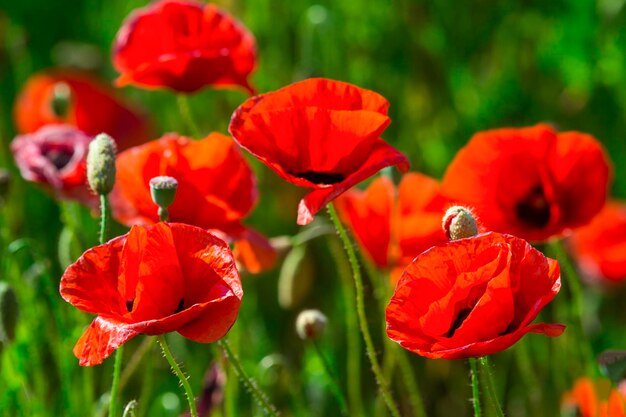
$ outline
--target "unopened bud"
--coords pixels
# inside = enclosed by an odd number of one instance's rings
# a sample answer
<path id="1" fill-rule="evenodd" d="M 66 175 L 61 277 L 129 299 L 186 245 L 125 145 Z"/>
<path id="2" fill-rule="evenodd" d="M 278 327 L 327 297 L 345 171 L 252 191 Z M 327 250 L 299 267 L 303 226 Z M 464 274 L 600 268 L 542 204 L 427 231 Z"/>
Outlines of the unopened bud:
<path id="1" fill-rule="evenodd" d="M 0 282 L 0 342 L 4 343 L 8 343 L 13 341 L 15 337 L 15 331 L 18 313 L 18 303 L 16 295 L 13 289 L 5 282 Z"/>
<path id="2" fill-rule="evenodd" d="M 69 110 L 71 103 L 71 88 L 67 83 L 63 82 L 58 82 L 53 85 L 52 94 L 51 109 L 54 115 L 60 118 L 65 118 Z"/>
<path id="3" fill-rule="evenodd" d="M 319 338 L 325 330 L 327 323 L 327 317 L 317 309 L 303 310 L 298 316 L 296 320 L 296 330 L 300 338 L 304 340 L 310 340 Z"/>
<path id="4" fill-rule="evenodd" d="M 470 210 L 462 206 L 451 206 L 446 212 L 442 221 L 442 226 L 445 233 L 449 240 L 454 240 L 471 237 L 478 234 L 478 227 L 475 219 Z"/>
<path id="5" fill-rule="evenodd" d="M 116 169 L 115 163 L 116 147 L 114 140 L 108 134 L 102 133 L 94 138 L 90 143 L 87 158 L 87 175 L 89 184 L 92 190 L 100 195 L 107 195 L 112 189 L 115 183 Z"/>

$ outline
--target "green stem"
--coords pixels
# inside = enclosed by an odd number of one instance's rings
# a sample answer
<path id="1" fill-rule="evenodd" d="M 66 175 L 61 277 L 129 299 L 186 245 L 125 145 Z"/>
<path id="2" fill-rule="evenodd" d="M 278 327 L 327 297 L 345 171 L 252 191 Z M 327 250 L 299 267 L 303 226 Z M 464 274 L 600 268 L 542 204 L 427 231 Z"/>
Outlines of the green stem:
<path id="1" fill-rule="evenodd" d="M 180 113 L 192 135 L 197 139 L 201 138 L 201 132 L 192 115 L 187 95 L 181 94 L 177 94 L 177 101 Z"/>
<path id="2" fill-rule="evenodd" d="M 489 399 L 493 406 L 497 417 L 505 417 L 501 407 L 496 395 L 494 382 L 489 367 L 489 360 L 487 356 L 483 356 L 478 359 L 484 375 L 484 380 L 486 383 L 486 389 Z"/>
<path id="3" fill-rule="evenodd" d="M 165 338 L 165 335 L 162 334 L 157 336 L 157 339 L 161 347 L 163 354 L 168 362 L 171 368 L 174 373 L 178 378 L 185 392 L 188 401 L 191 417 L 198 417 L 196 406 L 195 398 L 192 390 L 187 378 L 177 363 L 172 354 Z"/>
<path id="4" fill-rule="evenodd" d="M 331 386 L 336 398 L 340 405 L 341 411 L 341 416 L 349 416 L 348 412 L 345 397 L 342 392 L 340 387 L 326 359 L 321 350 L 320 346 L 316 340 L 311 340 L 317 354 L 321 361 L 328 378 L 331 383 Z"/>
<path id="5" fill-rule="evenodd" d="M 101 194 L 100 197 L 100 235 L 99 233 L 100 244 L 104 244 L 107 240 L 109 211 L 108 204 L 107 196 L 105 194 Z"/>
<path id="6" fill-rule="evenodd" d="M 275 407 L 271 404 L 264 393 L 260 389 L 254 380 L 247 375 L 239 361 L 232 351 L 228 342 L 225 337 L 217 342 L 222 349 L 226 357 L 239 378 L 253 396 L 257 402 L 263 409 L 265 413 L 273 417 L 279 417 Z"/>
<path id="7" fill-rule="evenodd" d="M 364 415 L 361 393 L 361 341 L 358 326 L 358 322 L 354 300 L 355 299 L 352 287 L 352 280 L 349 265 L 347 265 L 345 257 L 337 255 L 342 251 L 342 249 L 336 237 L 328 238 L 329 250 L 335 261 L 337 269 L 342 285 L 342 295 L 345 305 L 345 309 L 347 356 L 347 388 L 349 404 L 349 409 L 353 415 L 358 416 Z"/>
<path id="8" fill-rule="evenodd" d="M 476 358 L 469 358 L 470 369 L 472 392 L 472 401 L 474 412 L 474 417 L 482 417 L 482 412 L 480 402 L 479 392 L 479 388 L 478 371 L 477 362 Z"/>
<path id="9" fill-rule="evenodd" d="M 366 352 L 369 359 L 382 396 L 390 412 L 393 417 L 400 417 L 400 414 L 392 398 L 388 384 L 384 378 L 380 365 L 377 360 L 374 346 L 368 326 L 365 310 L 363 284 L 360 269 L 352 243 L 339 219 L 332 203 L 327 206 L 331 219 L 337 230 L 342 241 L 350 263 L 352 268 L 356 294 L 356 306 L 358 321 L 366 348 Z"/>
<path id="10" fill-rule="evenodd" d="M 548 243 L 549 247 L 565 273 L 565 277 L 572 299 L 571 318 L 577 323 L 576 330 L 579 334 L 580 340 L 578 344 L 581 353 L 587 375 L 591 376 L 596 374 L 596 361 L 589 340 L 585 335 L 584 328 L 584 297 L 579 275 L 564 247 L 562 240 L 557 240 Z"/>
<path id="11" fill-rule="evenodd" d="M 165 222 L 169 221 L 169 213 L 168 208 L 158 206 L 158 211 L 157 211 L 159 218 L 159 220 Z"/>
<path id="12" fill-rule="evenodd" d="M 124 346 L 122 345 L 115 351 L 114 366 L 113 377 L 111 389 L 109 408 L 109 417 L 116 417 L 118 414 L 119 405 L 118 407 L 119 395 L 119 384 L 121 372 L 122 359 L 123 355 L 123 350 Z"/>

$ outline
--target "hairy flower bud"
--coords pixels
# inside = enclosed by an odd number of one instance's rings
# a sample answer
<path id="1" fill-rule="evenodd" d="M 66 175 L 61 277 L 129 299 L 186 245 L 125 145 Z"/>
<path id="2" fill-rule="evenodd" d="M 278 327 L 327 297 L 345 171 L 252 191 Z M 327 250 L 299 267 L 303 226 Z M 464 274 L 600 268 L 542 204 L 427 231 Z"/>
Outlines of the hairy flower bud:
<path id="1" fill-rule="evenodd" d="M 442 221 L 442 226 L 445 233 L 449 240 L 454 240 L 471 237 L 478 234 L 478 227 L 475 219 L 470 210 L 462 206 L 451 206 L 446 212 Z"/>
<path id="2" fill-rule="evenodd" d="M 100 195 L 106 195 L 111 191 L 115 183 L 116 169 L 115 163 L 116 147 L 114 140 L 108 134 L 102 133 L 94 138 L 90 143 L 87 158 L 87 174 L 88 182 L 92 190 Z"/>
<path id="3" fill-rule="evenodd" d="M 327 318 L 321 311 L 314 309 L 304 310 L 298 315 L 296 321 L 296 330 L 300 338 L 304 340 L 310 340 L 319 338 L 325 330 L 327 323 Z"/>

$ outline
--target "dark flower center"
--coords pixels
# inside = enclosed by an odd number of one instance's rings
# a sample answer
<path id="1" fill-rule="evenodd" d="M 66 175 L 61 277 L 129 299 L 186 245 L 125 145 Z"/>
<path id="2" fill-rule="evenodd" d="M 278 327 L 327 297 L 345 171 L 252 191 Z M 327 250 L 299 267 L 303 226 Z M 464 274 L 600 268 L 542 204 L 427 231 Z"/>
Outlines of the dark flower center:
<path id="1" fill-rule="evenodd" d="M 47 159 L 59 170 L 63 169 L 71 160 L 73 156 L 74 152 L 71 147 L 63 146 L 49 146 L 43 148 L 42 151 L 43 156 Z"/>
<path id="2" fill-rule="evenodd" d="M 550 217 L 550 206 L 545 196 L 543 188 L 539 185 L 538 185 L 530 191 L 525 198 L 518 203 L 516 207 L 517 216 L 526 225 L 537 228 L 543 228 L 549 223 Z"/>
<path id="3" fill-rule="evenodd" d="M 468 317 L 471 312 L 473 307 L 468 307 L 463 309 L 462 309 L 458 314 L 455 320 L 446 335 L 449 338 L 454 336 L 454 334 L 463 323 L 467 317 Z"/>
<path id="4" fill-rule="evenodd" d="M 308 181 L 315 184 L 323 184 L 325 185 L 338 183 L 344 180 L 345 176 L 340 173 L 334 173 L 311 171 L 305 171 L 307 172 L 296 173 L 290 172 L 290 174 Z"/>
<path id="5" fill-rule="evenodd" d="M 127 300 L 126 303 L 126 307 L 128 312 L 132 312 L 133 307 L 134 303 L 134 299 L 132 300 Z"/>
<path id="6" fill-rule="evenodd" d="M 185 309 L 184 302 L 184 298 L 181 298 L 177 307 L 173 314 L 176 314 L 184 310 Z"/>

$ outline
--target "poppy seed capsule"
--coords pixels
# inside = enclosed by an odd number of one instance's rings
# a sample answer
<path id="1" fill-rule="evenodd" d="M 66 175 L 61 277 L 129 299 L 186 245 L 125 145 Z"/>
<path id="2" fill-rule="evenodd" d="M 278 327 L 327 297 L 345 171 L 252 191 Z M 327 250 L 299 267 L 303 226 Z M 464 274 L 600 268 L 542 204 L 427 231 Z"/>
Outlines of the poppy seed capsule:
<path id="1" fill-rule="evenodd" d="M 160 208 L 167 209 L 174 201 L 178 184 L 177 180 L 175 178 L 167 176 L 158 176 L 152 178 L 149 182 L 152 199 Z"/>
<path id="2" fill-rule="evenodd" d="M 327 323 L 327 318 L 321 311 L 314 309 L 301 311 L 296 320 L 296 330 L 300 338 L 304 340 L 313 340 L 319 338 L 325 330 Z"/>
<path id="3" fill-rule="evenodd" d="M 87 157 L 87 177 L 90 188 L 99 195 L 107 195 L 112 189 L 115 183 L 116 169 L 115 161 L 116 151 L 116 146 L 114 141 L 110 136 L 105 133 L 101 133 L 90 142 Z"/>
<path id="4" fill-rule="evenodd" d="M 445 233 L 449 240 L 454 240 L 466 238 L 478 235 L 478 227 L 475 219 L 470 210 L 462 206 L 451 206 L 446 212 L 442 221 L 442 226 Z"/>

